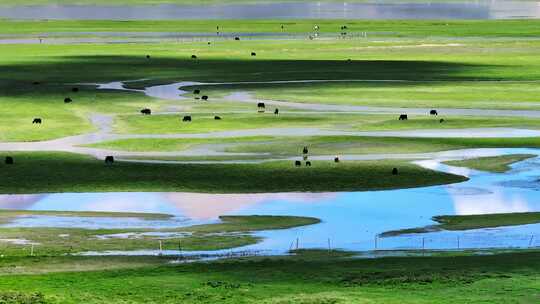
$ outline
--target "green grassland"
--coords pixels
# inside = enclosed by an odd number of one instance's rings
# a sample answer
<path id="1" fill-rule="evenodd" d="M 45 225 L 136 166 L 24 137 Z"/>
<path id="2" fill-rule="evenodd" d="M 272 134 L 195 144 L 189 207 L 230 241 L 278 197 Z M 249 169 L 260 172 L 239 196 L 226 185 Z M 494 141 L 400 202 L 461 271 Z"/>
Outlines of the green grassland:
<path id="1" fill-rule="evenodd" d="M 540 148 L 540 139 L 535 137 L 525 138 L 414 138 L 349 136 L 275 137 L 262 136 L 258 137 L 191 139 L 157 139 L 153 138 L 137 139 L 126 139 L 103 142 L 89 146 L 99 148 L 121 151 L 156 151 L 160 152 L 181 151 L 200 148 L 233 153 L 256 153 L 252 155 L 200 156 L 152 157 L 148 159 L 191 160 L 232 160 L 236 159 L 255 160 L 285 157 L 293 157 L 301 155 L 304 146 L 308 146 L 310 155 L 374 154 L 381 153 L 423 153 L 472 148 L 517 148 L 521 147 L 532 148 Z"/>
<path id="2" fill-rule="evenodd" d="M 333 114 L 282 113 L 277 116 L 271 113 L 261 114 L 253 110 L 253 113 L 211 113 L 190 113 L 146 116 L 138 115 L 121 115 L 116 118 L 114 127 L 117 133 L 130 134 L 165 134 L 188 133 L 199 133 L 234 130 L 266 128 L 274 128 L 307 127 L 331 130 L 358 131 L 380 131 L 426 129 L 490 128 L 495 127 L 516 127 L 528 129 L 540 129 L 540 119 L 513 117 L 501 117 L 447 116 L 442 124 L 439 117 L 429 117 L 429 115 L 410 115 L 409 120 L 405 121 L 398 120 L 398 115 Z M 183 115 L 189 115 L 193 118 L 191 122 L 182 122 Z M 214 120 L 214 114 L 219 115 L 222 119 Z"/>
<path id="3" fill-rule="evenodd" d="M 507 155 L 494 157 L 486 157 L 476 158 L 459 161 L 450 161 L 445 163 L 453 166 L 467 167 L 473 169 L 492 172 L 499 173 L 503 173 L 511 169 L 510 165 L 523 160 L 531 158 L 536 157 L 536 155 L 524 154 L 515 154 L 511 155 Z"/>
<path id="4" fill-rule="evenodd" d="M 537 96 L 540 90 L 537 82 L 476 82 L 472 81 L 463 83 L 457 82 L 417 82 L 405 83 L 398 87 L 387 83 L 328 83 L 284 85 L 266 85 L 250 90 L 257 98 L 299 102 L 337 104 L 375 106 L 406 107 L 445 108 L 478 108 L 501 109 L 540 109 L 540 104 Z"/>
<path id="5" fill-rule="evenodd" d="M 284 229 L 320 223 L 319 219 L 308 217 L 282 216 L 258 216 L 220 216 L 220 222 L 179 228 L 157 229 L 102 229 L 64 228 L 40 227 L 36 228 L 16 227 L 0 227 L 0 255 L 5 256 L 35 255 L 44 256 L 54 256 L 92 251 L 96 252 L 109 251 L 158 250 L 161 242 L 162 249 L 181 250 L 189 251 L 196 250 L 211 250 L 228 249 L 256 243 L 261 239 L 250 233 L 254 231 Z M 26 240 L 28 244 L 18 244 L 2 242 L 1 240 Z M 149 232 L 170 233 L 176 233 L 165 237 L 145 234 Z M 113 237 L 120 234 L 126 234 L 131 235 L 126 237 Z M 112 214 L 111 217 L 124 215 L 121 214 Z M 29 243 L 35 243 L 34 247 Z"/>
<path id="6" fill-rule="evenodd" d="M 3 93 L 0 101 L 6 110 L 0 113 L 0 141 L 31 141 L 55 138 L 94 131 L 88 117 L 92 113 L 119 114 L 121 127 L 123 120 L 143 120 L 135 115 L 143 106 L 157 110 L 181 106 L 184 112 L 195 115 L 199 112 L 217 113 L 240 109 L 248 110 L 254 106 L 220 102 L 219 95 L 236 90 L 247 90 L 264 97 L 307 102 L 320 102 L 336 104 L 363 104 L 389 106 L 429 106 L 525 109 L 537 109 L 540 102 L 536 81 L 540 80 L 540 41 L 522 35 L 534 33 L 536 20 L 513 21 L 470 21 L 450 22 L 448 26 L 432 22 L 382 22 L 358 21 L 358 28 L 351 26 L 351 31 L 361 31 L 363 26 L 391 30 L 390 34 L 380 39 L 261 40 L 215 41 L 208 46 L 207 42 L 115 44 L 33 45 L 23 44 L 3 45 L 0 58 L 0 88 Z M 134 92 L 97 91 L 93 86 L 74 85 L 74 83 L 96 83 L 136 79 L 150 79 L 129 85 L 136 87 L 182 81 L 226 82 L 313 79 L 364 80 L 407 80 L 415 82 L 363 82 L 269 85 L 238 85 L 233 87 L 206 88 L 212 101 L 205 103 L 190 101 L 159 101 Z M 109 30 L 171 31 L 176 22 L 138 22 L 78 21 L 22 22 L 2 21 L 0 26 L 7 35 L 12 30 L 45 32 L 64 31 L 93 31 L 93 27 Z M 526 123 L 518 120 L 476 121 L 472 118 L 464 123 L 455 123 L 455 127 L 495 125 L 510 126 L 537 125 L 533 118 Z M 276 31 L 279 21 L 257 21 L 255 26 L 245 21 L 226 21 L 231 25 L 263 31 Z M 250 123 L 247 115 L 232 125 L 223 120 L 224 127 L 245 128 L 252 124 L 255 129 L 268 122 L 259 117 Z M 185 22 L 186 26 L 191 24 L 194 28 L 178 27 L 176 31 L 206 31 L 198 27 L 209 22 Z M 313 21 L 297 21 L 298 26 L 305 31 L 312 26 Z M 499 37 L 478 38 L 484 31 L 497 31 Z M 40 127 L 31 124 L 33 117 L 42 117 L 45 121 Z M 305 125 L 303 119 L 290 121 L 291 127 Z M 417 31 L 419 36 L 404 38 L 407 31 Z M 315 121 L 311 124 L 332 125 L 333 116 L 327 122 Z M 393 122 L 383 128 L 399 128 L 403 126 Z M 64 97 L 72 97 L 74 103 L 63 104 Z M 150 122 L 175 117 L 153 118 L 143 119 Z M 82 88 L 77 94 L 70 91 L 73 85 Z M 339 21 L 325 21 L 338 29 Z M 191 54 L 197 54 L 199 60 L 190 60 Z M 426 121 L 416 120 L 419 125 L 428 124 L 427 117 Z M 409 128 L 421 127 L 410 121 Z M 252 51 L 257 51 L 257 57 L 249 56 Z M 270 125 L 276 122 L 268 117 Z"/>
<path id="7" fill-rule="evenodd" d="M 21 259 L 16 258 L 0 260 L 0 265 L 19 265 L 27 271 L 35 269 L 35 274 L 5 275 L 0 282 L 2 295 L 24 299 L 37 298 L 42 302 L 28 301 L 23 303 L 125 303 L 127 298 L 132 303 L 299 303 L 501 303 L 534 303 L 538 301 L 540 258 L 538 252 L 509 253 L 481 256 L 398 257 L 372 259 L 355 259 L 339 253 L 317 252 L 299 252 L 299 256 L 267 258 L 253 258 L 218 262 L 171 265 L 158 265 L 167 261 L 159 257 L 133 257 L 124 259 L 116 263 L 119 259 L 76 257 Z M 99 269 L 105 264 L 116 264 L 111 269 L 91 271 L 74 271 L 67 266 L 92 265 Z M 48 269 L 47 263 L 52 263 L 67 272 L 39 273 L 39 269 Z M 134 265 L 131 269 L 118 269 L 119 264 L 123 266 L 130 263 Z"/>
<path id="8" fill-rule="evenodd" d="M 471 215 L 446 215 L 433 217 L 433 220 L 439 224 L 424 227 L 412 228 L 390 231 L 382 233 L 381 236 L 386 237 L 415 233 L 424 233 L 442 230 L 450 230 L 454 231 L 459 230 L 466 230 L 486 228 L 522 225 L 540 223 L 540 212 L 521 212 L 516 213 L 503 213 L 493 214 Z"/>
<path id="9" fill-rule="evenodd" d="M 534 19 L 526 20 L 157 20 L 147 21 L 143 20 L 125 21 L 101 20 L 50 20 L 18 21 L 4 20 L 0 21 L 0 28 L 2 32 L 14 34 L 65 33 L 118 32 L 182 32 L 215 33 L 217 24 L 222 32 L 249 32 L 281 33 L 282 24 L 286 33 L 312 33 L 314 25 L 319 25 L 321 33 L 340 33 L 342 25 L 347 25 L 349 33 L 366 32 L 374 36 L 424 37 L 537 37 L 540 33 L 538 26 L 539 21 Z"/>
<path id="10" fill-rule="evenodd" d="M 94 158 L 65 153 L 30 152 L 9 153 L 16 159 L 16 165 L 2 165 L 0 173 L 1 180 L 0 193 L 84 192 L 133 191 L 175 191 L 225 193 L 285 192 L 294 191 L 354 191 L 391 189 L 424 186 L 460 182 L 466 180 L 464 177 L 428 170 L 402 160 L 346 162 L 337 164 L 327 161 L 315 162 L 312 167 L 296 168 L 290 161 L 280 161 L 257 164 L 147 164 L 120 162 L 108 166 Z M 399 168 L 400 174 L 395 176 L 390 173 L 394 167 Z"/>

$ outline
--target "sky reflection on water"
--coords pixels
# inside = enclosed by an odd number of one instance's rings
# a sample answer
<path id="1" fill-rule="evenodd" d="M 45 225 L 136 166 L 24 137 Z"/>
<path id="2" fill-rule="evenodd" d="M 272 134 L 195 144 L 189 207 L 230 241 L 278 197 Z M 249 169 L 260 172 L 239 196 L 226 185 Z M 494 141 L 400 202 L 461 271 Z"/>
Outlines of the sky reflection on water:
<path id="1" fill-rule="evenodd" d="M 496 174 L 446 166 L 433 161 L 422 161 L 418 163 L 434 169 L 462 174 L 471 177 L 469 181 L 451 185 L 384 191 L 324 193 L 214 194 L 182 193 L 71 193 L 28 195 L 0 195 L 0 208 L 10 208 L 40 210 L 144 212 L 156 212 L 172 214 L 184 219 L 177 224 L 213 222 L 220 215 L 234 214 L 239 215 L 261 214 L 310 216 L 320 218 L 321 224 L 284 230 L 257 233 L 265 238 L 264 242 L 250 247 L 250 249 L 287 249 L 298 237 L 302 246 L 315 247 L 326 247 L 329 239 L 333 247 L 360 250 L 373 249 L 375 235 L 390 230 L 418 227 L 434 224 L 431 218 L 436 215 L 469 214 L 540 211 L 539 189 L 540 159 L 534 158 L 515 164 L 510 172 L 503 174 Z M 379 246 L 387 246 L 392 248 L 413 247 L 419 244 L 418 238 L 426 237 L 428 246 L 443 248 L 455 246 L 457 234 L 462 237 L 462 245 L 485 247 L 504 245 L 511 246 L 523 246 L 530 235 L 540 233 L 540 225 L 526 225 L 462 232 L 436 232 L 420 235 L 387 238 L 380 240 Z M 507 154 L 524 153 L 538 154 L 539 150 L 527 149 L 497 149 L 497 153 Z M 40 225 L 38 217 L 13 222 L 20 225 Z M 507 186 L 504 181 L 519 181 L 528 187 Z M 50 219 L 42 225 L 50 225 Z M 79 225 L 74 219 L 72 225 Z"/>

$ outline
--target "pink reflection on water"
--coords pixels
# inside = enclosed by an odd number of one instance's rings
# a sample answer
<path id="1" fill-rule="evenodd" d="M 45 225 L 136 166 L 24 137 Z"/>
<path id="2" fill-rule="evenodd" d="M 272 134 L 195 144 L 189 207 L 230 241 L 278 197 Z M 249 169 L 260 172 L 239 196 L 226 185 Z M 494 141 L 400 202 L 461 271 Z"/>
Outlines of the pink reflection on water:
<path id="1" fill-rule="evenodd" d="M 264 202 L 279 201 L 285 201 L 293 203 L 314 203 L 335 198 L 338 193 L 278 193 L 256 194 L 210 194 L 188 193 L 164 193 L 163 196 L 186 216 L 193 219 L 202 220 L 216 219 L 218 216 L 233 213 Z"/>
<path id="2" fill-rule="evenodd" d="M 34 204 L 39 201 L 47 195 L 44 194 L 30 194 L 26 195 L 0 195 L 0 209 L 28 209 Z"/>

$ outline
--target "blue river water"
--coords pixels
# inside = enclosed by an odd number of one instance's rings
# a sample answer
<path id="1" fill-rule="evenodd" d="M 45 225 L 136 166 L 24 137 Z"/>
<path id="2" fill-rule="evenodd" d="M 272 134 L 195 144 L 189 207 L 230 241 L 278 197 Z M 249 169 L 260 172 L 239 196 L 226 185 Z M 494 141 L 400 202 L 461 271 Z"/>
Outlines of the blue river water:
<path id="1" fill-rule="evenodd" d="M 470 180 L 457 184 L 417 188 L 381 191 L 322 193 L 213 194 L 193 193 L 71 193 L 20 195 L 0 195 L 0 208 L 38 210 L 91 211 L 154 212 L 173 214 L 175 218 L 169 221 L 147 221 L 139 219 L 57 217 L 47 216 L 22 217 L 12 222 L 8 226 L 43 226 L 97 228 L 103 227 L 116 228 L 142 227 L 161 228 L 174 227 L 218 221 L 219 215 L 291 215 L 316 217 L 322 220 L 320 224 L 290 229 L 259 232 L 255 234 L 264 238 L 259 244 L 237 249 L 244 250 L 283 252 L 291 248 L 335 248 L 363 251 L 378 249 L 445 249 L 531 247 L 540 246 L 540 224 L 461 231 L 441 231 L 381 238 L 377 236 L 386 231 L 407 228 L 421 227 L 436 224 L 430 219 L 437 215 L 458 215 L 540 211 L 540 158 L 536 157 L 514 164 L 508 173 L 490 173 L 443 165 L 437 160 L 427 160 L 417 161 L 420 165 L 433 169 L 468 176 Z M 497 149 L 497 154 L 525 153 L 539 155 L 540 149 Z"/>

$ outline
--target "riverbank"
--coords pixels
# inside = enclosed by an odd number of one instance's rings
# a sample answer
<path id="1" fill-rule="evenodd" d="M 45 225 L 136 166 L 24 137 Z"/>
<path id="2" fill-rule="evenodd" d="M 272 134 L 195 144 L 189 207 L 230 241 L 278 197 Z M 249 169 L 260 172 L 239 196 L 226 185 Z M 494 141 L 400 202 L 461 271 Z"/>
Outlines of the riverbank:
<path id="1" fill-rule="evenodd" d="M 454 231 L 501 227 L 523 225 L 540 223 L 540 212 L 517 212 L 515 213 L 481 214 L 482 215 L 447 215 L 435 216 L 431 219 L 439 224 L 424 227 L 403 229 L 399 230 L 385 232 L 379 235 L 382 237 L 389 237 L 408 234 L 427 233 L 436 231 L 447 230 Z"/>
<path id="2" fill-rule="evenodd" d="M 376 190 L 405 188 L 454 183 L 465 181 L 465 177 L 429 170 L 402 160 L 366 161 L 350 161 L 338 163 L 331 161 L 313 161 L 309 168 L 303 161 L 300 167 L 296 167 L 294 161 L 277 161 L 260 164 L 154 164 L 119 162 L 109 165 L 90 157 L 67 153 L 27 152 L 1 153 L 13 156 L 15 165 L 2 165 L 0 193 L 100 192 L 123 191 L 172 192 L 245 193 L 311 191 L 315 192 Z M 393 168 L 398 168 L 400 174 L 392 175 Z"/>
<path id="3" fill-rule="evenodd" d="M 337 252 L 319 251 L 301 253 L 297 256 L 285 257 L 236 259 L 216 262 L 181 264 L 167 264 L 168 259 L 161 257 L 137 257 L 119 258 L 81 257 L 37 258 L 31 259 L 9 258 L 0 259 L 0 269 L 4 274 L 0 283 L 0 297 L 27 299 L 38 298 L 31 304 L 46 302 L 78 303 L 82 301 L 96 303 L 121 303 L 128 297 L 132 303 L 171 302 L 194 303 L 219 301 L 225 303 L 326 303 L 355 302 L 360 299 L 376 303 L 417 303 L 429 298 L 430 303 L 457 303 L 483 301 L 494 303 L 505 303 L 518 300 L 527 303 L 533 303 L 537 297 L 540 263 L 540 255 L 535 251 L 476 256 L 392 257 L 377 259 L 356 259 Z M 54 274 L 55 269 L 64 270 Z M 112 269 L 104 269 L 108 264 Z"/>

